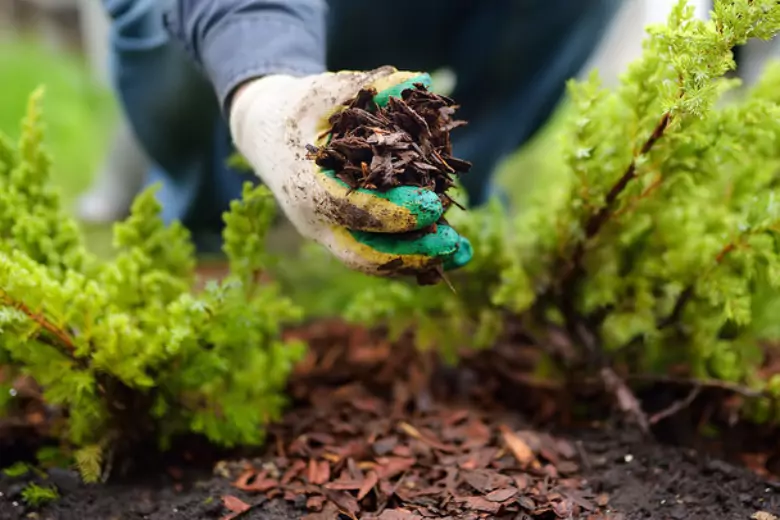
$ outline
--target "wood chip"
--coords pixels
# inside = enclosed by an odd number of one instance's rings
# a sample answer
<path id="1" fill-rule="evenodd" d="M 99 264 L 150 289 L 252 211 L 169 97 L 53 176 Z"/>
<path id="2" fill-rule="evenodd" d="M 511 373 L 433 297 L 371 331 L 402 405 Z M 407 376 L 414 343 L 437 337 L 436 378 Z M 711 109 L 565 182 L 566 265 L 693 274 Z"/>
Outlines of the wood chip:
<path id="1" fill-rule="evenodd" d="M 378 476 L 375 471 L 370 471 L 366 477 L 363 483 L 358 492 L 357 499 L 359 501 L 366 497 L 370 491 L 376 486 L 379 480 Z"/>
<path id="2" fill-rule="evenodd" d="M 227 495 L 222 497 L 223 504 L 225 508 L 232 512 L 230 514 L 223 517 L 222 516 L 222 520 L 231 520 L 240 514 L 249 510 L 251 506 L 240 499 L 231 495 Z"/>
<path id="3" fill-rule="evenodd" d="M 509 487 L 508 488 L 498 489 L 487 494 L 485 497 L 488 501 L 495 502 L 504 502 L 515 496 L 518 492 L 517 488 Z"/>
<path id="4" fill-rule="evenodd" d="M 536 457 L 530 447 L 518 436 L 505 425 L 501 425 L 500 428 L 503 440 L 512 454 L 523 469 L 528 468 L 532 463 L 536 461 Z"/>

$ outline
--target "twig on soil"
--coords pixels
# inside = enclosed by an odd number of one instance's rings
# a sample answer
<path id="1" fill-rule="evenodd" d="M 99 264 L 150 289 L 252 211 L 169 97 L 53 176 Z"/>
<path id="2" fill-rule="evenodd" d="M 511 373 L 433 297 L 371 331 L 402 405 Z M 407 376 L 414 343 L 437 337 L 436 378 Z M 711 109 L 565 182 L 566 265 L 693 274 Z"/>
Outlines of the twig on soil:
<path id="1" fill-rule="evenodd" d="M 612 394 L 616 399 L 619 407 L 623 412 L 634 418 L 643 434 L 650 435 L 650 422 L 643 410 L 640 402 L 634 393 L 628 386 L 624 380 L 619 377 L 611 367 L 603 367 L 601 370 L 601 378 L 608 392 Z"/>
<path id="2" fill-rule="evenodd" d="M 770 392 L 758 390 L 754 390 L 738 384 L 726 381 L 710 380 L 698 380 L 693 378 L 689 378 L 665 375 L 641 374 L 634 374 L 627 376 L 627 380 L 641 382 L 674 384 L 678 385 L 699 387 L 703 390 L 710 389 L 717 389 L 727 391 L 748 398 L 767 398 L 776 401 L 777 397 Z"/>
<path id="3" fill-rule="evenodd" d="M 552 298 L 563 314 L 567 329 L 573 340 L 577 341 L 586 351 L 590 363 L 597 365 L 605 389 L 613 395 L 621 410 L 633 418 L 646 436 L 650 433 L 650 422 L 642 409 L 641 404 L 629 387 L 615 372 L 610 366 L 595 336 L 600 319 L 589 319 L 580 317 L 575 309 L 576 294 L 579 280 L 584 273 L 583 260 L 589 240 L 597 235 L 614 214 L 616 202 L 631 181 L 637 177 L 637 162 L 639 158 L 649 153 L 653 147 L 664 135 L 672 120 L 671 114 L 667 111 L 661 117 L 650 135 L 635 154 L 624 173 L 611 188 L 605 196 L 604 205 L 584 222 L 584 238 L 577 242 L 569 260 L 565 262 L 559 285 L 551 289 Z"/>
<path id="4" fill-rule="evenodd" d="M 638 399 L 623 379 L 619 377 L 613 368 L 609 366 L 598 343 L 588 327 L 579 319 L 573 327 L 576 337 L 585 349 L 591 359 L 598 363 L 601 381 L 606 391 L 613 396 L 621 411 L 634 419 L 644 435 L 650 435 L 650 426 L 647 418 Z M 568 312 L 566 316 L 574 316 Z"/>
<path id="5" fill-rule="evenodd" d="M 591 462 L 587 452 L 585 449 L 581 440 L 577 440 L 574 444 L 575 448 L 577 451 L 579 458 L 587 472 L 590 472 L 592 468 Z"/>
<path id="6" fill-rule="evenodd" d="M 695 385 L 685 398 L 677 401 L 665 409 L 651 416 L 649 420 L 650 424 L 654 425 L 663 420 L 676 414 L 689 407 L 697 397 L 701 394 L 702 388 L 700 385 Z"/>
<path id="7" fill-rule="evenodd" d="M 105 451 L 104 458 L 105 462 L 103 468 L 100 478 L 101 483 L 105 484 L 108 480 L 111 475 L 113 468 L 115 456 L 115 448 L 113 443 L 110 443 L 108 447 Z"/>
<path id="8" fill-rule="evenodd" d="M 726 391 L 747 398 L 764 398 L 777 401 L 778 397 L 768 391 L 754 390 L 735 383 L 715 380 L 699 380 L 691 378 L 664 375 L 646 374 L 629 374 L 624 379 L 626 385 L 630 387 L 640 383 L 660 383 L 684 386 L 698 387 L 702 391 L 710 389 Z M 564 391 L 566 387 L 563 383 L 549 380 L 538 380 L 517 374 L 511 374 L 509 369 L 498 369 L 499 373 L 511 381 L 535 389 L 547 391 Z M 604 377 L 598 379 L 591 377 L 572 381 L 577 387 L 586 388 L 592 388 L 605 385 Z M 613 370 L 609 369 L 617 380 L 622 380 Z M 614 376 L 608 375 L 608 380 Z"/>

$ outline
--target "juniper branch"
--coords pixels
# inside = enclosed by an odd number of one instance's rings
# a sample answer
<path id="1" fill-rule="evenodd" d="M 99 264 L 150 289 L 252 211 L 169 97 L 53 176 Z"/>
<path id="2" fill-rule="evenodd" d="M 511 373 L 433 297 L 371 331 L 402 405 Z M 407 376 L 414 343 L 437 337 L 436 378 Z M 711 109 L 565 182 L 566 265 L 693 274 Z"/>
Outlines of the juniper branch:
<path id="1" fill-rule="evenodd" d="M 56 339 L 56 342 L 44 341 L 46 343 L 62 351 L 72 358 L 75 351 L 75 345 L 74 341 L 68 333 L 48 320 L 43 314 L 35 312 L 22 302 L 13 300 L 6 292 L 0 289 L 0 303 L 6 306 L 14 308 L 25 314 L 28 318 L 34 322 Z"/>

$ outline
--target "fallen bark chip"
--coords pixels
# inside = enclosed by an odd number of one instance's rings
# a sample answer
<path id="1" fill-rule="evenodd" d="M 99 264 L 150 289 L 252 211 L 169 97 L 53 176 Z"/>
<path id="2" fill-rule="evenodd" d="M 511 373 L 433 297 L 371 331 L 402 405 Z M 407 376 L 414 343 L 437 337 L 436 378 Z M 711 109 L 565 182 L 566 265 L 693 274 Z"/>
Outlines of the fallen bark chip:
<path id="1" fill-rule="evenodd" d="M 272 478 L 268 478 L 265 471 L 257 473 L 253 470 L 247 470 L 235 481 L 233 485 L 240 490 L 250 492 L 265 492 L 275 488 L 278 486 L 278 481 Z"/>
<path id="2" fill-rule="evenodd" d="M 537 460 L 532 450 L 525 441 L 524 441 L 514 432 L 507 427 L 503 425 L 500 428 L 504 442 L 522 468 L 526 468 Z"/>
<path id="3" fill-rule="evenodd" d="M 501 508 L 501 504 L 487 500 L 486 498 L 478 496 L 473 496 L 457 500 L 467 504 L 469 508 L 478 511 L 493 513 L 497 513 Z"/>
<path id="4" fill-rule="evenodd" d="M 322 511 L 324 505 L 327 497 L 320 495 L 315 495 L 308 498 L 306 504 L 307 509 L 311 511 L 317 512 Z"/>
<path id="5" fill-rule="evenodd" d="M 337 505 L 340 511 L 346 514 L 354 516 L 358 512 L 361 510 L 355 497 L 348 493 L 340 491 L 325 490 L 325 494 L 330 501 Z"/>
<path id="6" fill-rule="evenodd" d="M 510 499 L 515 496 L 518 492 L 517 488 L 508 487 L 510 488 L 499 489 L 488 493 L 485 497 L 488 501 L 495 502 L 504 502 Z"/>
<path id="7" fill-rule="evenodd" d="M 368 518 L 376 520 L 420 520 L 424 518 L 424 517 L 418 514 L 413 513 L 407 510 L 397 509 L 391 510 L 386 510 L 382 512 L 379 516 L 369 516 Z"/>
<path id="8" fill-rule="evenodd" d="M 378 484 L 379 480 L 377 475 L 375 471 L 370 471 L 367 476 L 359 490 L 357 497 L 358 501 L 363 500 L 374 487 Z"/>
<path id="9" fill-rule="evenodd" d="M 331 171 L 352 190 L 367 189 L 383 192 L 398 186 L 414 186 L 430 190 L 438 195 L 445 209 L 456 203 L 448 194 L 458 177 L 471 169 L 471 162 L 453 157 L 450 132 L 467 122 L 453 119 L 457 107 L 452 99 L 431 92 L 422 84 L 416 84 L 411 88 L 403 90 L 400 97 L 390 97 L 386 106 L 380 107 L 373 101 L 377 91 L 371 88 L 363 89 L 339 111 L 329 118 L 330 130 L 324 135 L 329 138 L 328 144 L 320 148 L 307 144 L 307 157 L 323 169 Z M 443 279 L 438 267 L 418 274 L 418 283 L 422 285 L 435 284 Z M 435 224 L 422 233 L 435 231 Z M 408 233 L 410 239 L 420 233 Z"/>
<path id="10" fill-rule="evenodd" d="M 245 512 L 249 510 L 251 506 L 240 499 L 236 497 L 231 495 L 227 495 L 222 497 L 224 507 L 232 512 L 221 519 L 224 520 L 231 520 L 236 517 L 240 514 Z"/>

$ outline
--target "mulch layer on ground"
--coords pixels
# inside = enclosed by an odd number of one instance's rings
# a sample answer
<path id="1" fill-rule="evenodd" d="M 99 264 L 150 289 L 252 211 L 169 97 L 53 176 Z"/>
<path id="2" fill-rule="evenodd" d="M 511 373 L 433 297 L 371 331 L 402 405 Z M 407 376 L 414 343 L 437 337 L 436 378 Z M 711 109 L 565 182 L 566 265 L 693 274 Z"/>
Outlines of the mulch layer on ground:
<path id="1" fill-rule="evenodd" d="M 430 359 L 362 330 L 325 321 L 295 333 L 311 342 L 313 350 L 289 385 L 294 404 L 281 422 L 270 429 L 267 447 L 261 456 L 217 463 L 210 475 L 179 465 L 166 468 L 134 485 L 117 481 L 106 486 L 83 486 L 71 471 L 55 471 L 48 480 L 59 488 L 62 498 L 38 511 L 25 506 L 20 494 L 28 480 L 0 477 L 0 519 L 218 519 L 348 519 L 419 520 L 440 518 L 583 519 L 744 519 L 771 520 L 780 513 L 780 485 L 744 469 L 687 449 L 665 446 L 646 440 L 632 430 L 608 425 L 550 433 L 533 426 L 526 416 L 496 400 L 492 384 L 477 373 L 462 370 L 438 373 Z"/>

